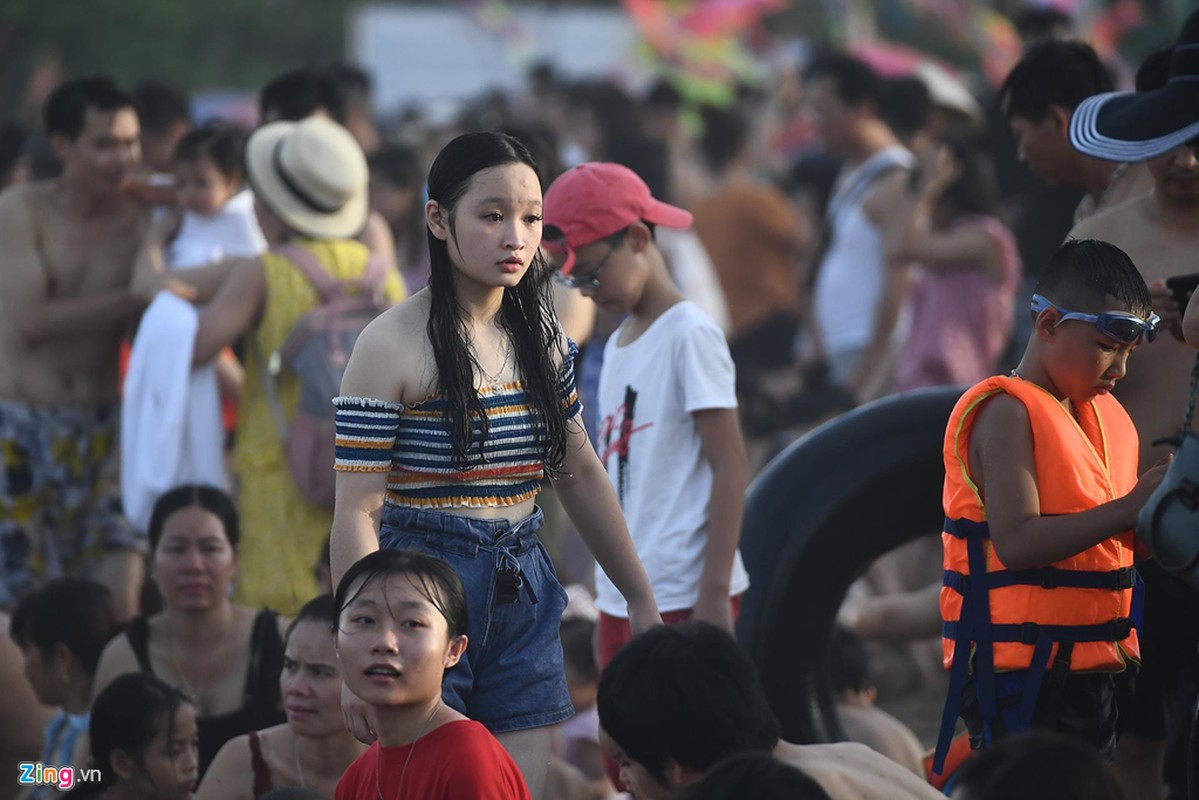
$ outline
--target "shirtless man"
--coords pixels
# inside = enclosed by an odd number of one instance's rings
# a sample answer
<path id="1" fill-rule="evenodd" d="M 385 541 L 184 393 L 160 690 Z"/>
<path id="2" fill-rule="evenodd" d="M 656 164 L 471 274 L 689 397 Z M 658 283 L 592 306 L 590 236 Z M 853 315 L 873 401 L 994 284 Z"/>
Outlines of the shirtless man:
<path id="1" fill-rule="evenodd" d="M 1142 343 L 1115 393 L 1135 423 L 1140 439 L 1140 470 L 1145 471 L 1173 450 L 1168 444 L 1154 445 L 1156 439 L 1178 435 L 1195 354 L 1181 339 L 1179 308 L 1164 285 L 1165 278 L 1197 271 L 1195 255 L 1199 250 L 1199 160 L 1192 148 L 1185 145 L 1147 162 L 1155 181 L 1152 192 L 1086 219 L 1070 233 L 1077 238 L 1101 238 L 1125 249 L 1149 285 L 1156 312 L 1163 318 L 1162 331 L 1152 343 Z M 1120 706 L 1121 737 L 1117 752 L 1117 775 L 1130 800 L 1160 800 L 1162 796 L 1162 762 L 1167 746 L 1170 714 L 1177 714 L 1174 688 L 1180 671 L 1192 670 L 1199 627 L 1195 619 L 1196 602 L 1179 580 L 1160 571 L 1151 560 L 1138 566 L 1146 584 L 1142 669 L 1135 683 L 1135 701 Z M 1170 786 L 1179 787 L 1182 775 L 1166 775 Z"/>
<path id="2" fill-rule="evenodd" d="M 140 304 L 128 290 L 133 261 L 148 221 L 146 211 L 121 193 L 122 183 L 139 160 L 138 120 L 129 97 L 106 78 L 89 78 L 64 83 L 49 96 L 44 110 L 46 134 L 65 168 L 60 178 L 10 189 L 0 195 L 0 309 L 0 545 L 0 608 L 9 607 L 38 581 L 62 574 L 88 574 L 108 585 L 124 617 L 136 610 L 143 544 L 121 514 L 119 500 L 102 492 L 106 462 L 116 443 L 119 344 Z"/>
<path id="3" fill-rule="evenodd" d="M 1068 129 L 1072 145 L 1085 155 L 1110 160 L 1145 162 L 1154 180 L 1151 192 L 1088 219 L 1071 232 L 1073 236 L 1103 238 L 1126 250 L 1148 283 L 1164 329 L 1154 342 L 1143 344 L 1116 393 L 1136 425 L 1141 440 L 1140 469 L 1144 471 L 1170 452 L 1169 446 L 1152 444 L 1156 439 L 1178 434 L 1195 353 L 1183 343 L 1179 308 L 1164 285 L 1168 277 L 1197 272 L 1194 256 L 1199 240 L 1199 108 L 1194 91 L 1199 64 L 1190 54 L 1199 43 L 1199 12 L 1185 21 L 1176 52 L 1165 75 L 1142 64 L 1136 93 L 1098 95 L 1080 103 Z M 1183 714 L 1183 741 L 1168 745 L 1182 749 L 1192 707 L 1177 690 L 1179 681 L 1199 667 L 1195 646 L 1199 636 L 1199 597 L 1176 577 L 1164 573 L 1152 560 L 1137 564 L 1145 582 L 1142 663 L 1131 702 L 1120 701 L 1121 734 L 1115 770 L 1130 800 L 1158 800 L 1163 797 L 1163 760 L 1170 717 Z M 1175 792 L 1186 792 L 1185 768 L 1167 769 L 1166 782 Z"/>
<path id="4" fill-rule="evenodd" d="M 1199 251 L 1199 157 L 1191 147 L 1183 145 L 1146 163 L 1154 179 L 1153 190 L 1120 206 L 1099 213 L 1076 226 L 1069 235 L 1077 239 L 1094 238 L 1109 241 L 1126 251 L 1150 286 L 1157 312 L 1163 319 L 1163 332 L 1151 343 L 1143 343 L 1115 393 L 1136 424 L 1141 442 L 1140 466 L 1143 471 L 1171 452 L 1170 445 L 1153 445 L 1155 440 L 1177 434 L 1189 388 L 1189 377 L 1195 354 L 1181 339 L 1180 311 L 1164 284 L 1168 277 L 1196 272 L 1195 254 Z"/>

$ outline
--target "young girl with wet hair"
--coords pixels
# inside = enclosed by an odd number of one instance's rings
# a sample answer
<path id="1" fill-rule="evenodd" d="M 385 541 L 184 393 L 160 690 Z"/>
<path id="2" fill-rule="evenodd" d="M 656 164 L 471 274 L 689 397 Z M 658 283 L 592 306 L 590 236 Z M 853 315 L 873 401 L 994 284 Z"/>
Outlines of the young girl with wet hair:
<path id="1" fill-rule="evenodd" d="M 80 784 L 75 796 L 102 797 L 106 800 L 190 800 L 197 783 L 198 743 L 195 708 L 182 692 L 152 675 L 133 673 L 118 677 L 96 697 L 92 707 L 90 729 L 92 765 L 100 771 L 101 783 Z"/>
<path id="2" fill-rule="evenodd" d="M 336 582 L 357 559 L 379 548 L 416 548 L 449 561 L 467 587 L 471 648 L 444 683 L 445 703 L 489 727 L 520 764 L 535 798 L 540 796 L 550 744 L 550 726 L 572 715 L 557 631 L 566 596 L 536 535 L 544 520 L 534 502 L 544 476 L 551 478 L 562 504 L 605 571 L 625 597 L 634 633 L 661 621 L 649 583 L 632 545 L 614 490 L 584 431 L 575 385 L 575 345 L 561 334 L 553 310 L 548 267 L 539 252 L 542 234 L 542 192 L 532 157 L 517 139 L 499 132 L 460 135 L 441 151 L 430 170 L 425 214 L 431 263 L 430 286 L 376 319 L 358 338 L 337 399 L 337 497 L 331 544 L 333 577 Z M 356 732 L 370 739 L 369 725 L 348 699 L 347 712 Z"/>
<path id="3" fill-rule="evenodd" d="M 447 706 L 442 698 L 442 680 L 467 649 L 467 601 L 462 583 L 448 563 L 414 550 L 382 550 L 371 553 L 350 567 L 338 585 L 335 601 L 339 614 L 336 644 L 346 687 L 370 707 L 378 740 L 349 766 L 337 787 L 335 800 L 372 800 L 377 797 L 446 800 L 469 797 L 478 800 L 528 800 L 529 792 L 516 764 L 485 727 Z"/>

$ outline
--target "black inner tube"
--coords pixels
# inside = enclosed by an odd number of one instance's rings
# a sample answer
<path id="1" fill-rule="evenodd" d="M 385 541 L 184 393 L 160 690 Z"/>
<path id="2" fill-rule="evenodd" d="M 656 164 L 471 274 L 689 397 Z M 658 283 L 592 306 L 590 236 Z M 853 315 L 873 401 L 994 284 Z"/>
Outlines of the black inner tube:
<path id="1" fill-rule="evenodd" d="M 943 518 L 941 499 L 944 470 L 941 452 L 947 421 L 963 387 L 946 387 L 903 393 L 864 406 L 816 428 L 773 459 L 748 489 L 740 550 L 751 579 L 737 627 L 738 637 L 754 658 L 787 741 L 804 744 L 839 741 L 845 737 L 834 709 L 827 664 L 828 643 L 836 615 L 850 585 L 878 557 L 918 537 L 940 530 Z"/>

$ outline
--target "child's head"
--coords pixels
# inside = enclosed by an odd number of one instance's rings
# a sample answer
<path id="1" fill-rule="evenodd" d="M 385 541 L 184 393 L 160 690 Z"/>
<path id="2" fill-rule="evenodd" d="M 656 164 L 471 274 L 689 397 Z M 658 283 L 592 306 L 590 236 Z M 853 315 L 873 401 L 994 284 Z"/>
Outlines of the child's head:
<path id="1" fill-rule="evenodd" d="M 679 800 L 739 800 L 751 797 L 757 800 L 831 800 L 830 796 L 817 781 L 797 768 L 777 759 L 769 753 L 746 753 L 731 757 L 713 768 L 697 783 L 682 793 Z"/>
<path id="2" fill-rule="evenodd" d="M 1140 342 L 1153 340 L 1158 322 L 1145 281 L 1127 255 L 1115 245 L 1097 240 L 1071 240 L 1062 245 L 1052 258 L 1036 288 L 1032 306 L 1034 328 L 1026 354 L 1018 371 L 1026 378 L 1026 367 L 1052 384 L 1044 387 L 1056 396 L 1084 403 L 1098 394 L 1109 392 L 1125 373 L 1127 357 Z"/>
<path id="3" fill-rule="evenodd" d="M 587 619 L 575 618 L 562 620 L 560 631 L 560 638 L 564 654 L 565 672 L 572 703 L 578 712 L 594 707 L 598 688 L 599 672 L 595 653 L 594 640 L 596 626 L 595 622 Z"/>
<path id="4" fill-rule="evenodd" d="M 175 176 L 175 188 L 179 205 L 186 210 L 203 216 L 219 211 L 240 189 L 244 178 L 243 155 L 245 136 L 239 129 L 220 123 L 208 123 L 185 134 L 176 145 L 172 160 Z"/>
<path id="5" fill-rule="evenodd" d="M 336 646 L 344 682 L 353 693 L 370 705 L 392 707 L 418 705 L 439 697 L 445 672 L 459 661 L 467 646 L 467 607 L 465 589 L 455 570 L 442 560 L 419 551 L 383 549 L 367 555 L 349 568 L 336 588 L 335 605 L 338 611 Z"/>
<path id="6" fill-rule="evenodd" d="M 25 674 L 40 701 L 47 705 L 61 705 L 68 700 L 72 685 L 78 682 L 90 687 L 102 650 L 118 628 L 109 590 L 98 582 L 80 578 L 65 578 L 52 581 L 24 598 L 14 611 L 10 624 L 11 637 L 23 651 Z"/>
<path id="7" fill-rule="evenodd" d="M 148 533 L 151 550 L 151 575 L 167 606 L 196 611 L 212 608 L 228 601 L 229 589 L 236 575 L 239 538 L 239 523 L 237 510 L 231 497 L 221 489 L 209 486 L 187 484 L 173 488 L 159 497 L 151 513 Z"/>
<path id="8" fill-rule="evenodd" d="M 139 672 L 121 675 L 96 696 L 92 707 L 89 730 L 92 759 L 106 784 L 121 784 L 124 790 L 121 796 L 161 800 L 190 799 L 197 783 L 198 745 L 195 708 L 183 693 L 153 675 Z"/>
<path id="9" fill-rule="evenodd" d="M 548 249 L 563 252 L 564 259 L 559 270 L 559 279 L 568 286 L 579 289 L 601 306 L 616 312 L 627 312 L 639 302 L 647 277 L 644 256 L 655 255 L 661 260 L 653 241 L 653 225 L 688 229 L 693 222 L 692 214 L 654 198 L 644 180 L 629 168 L 616 163 L 590 162 L 573 167 L 555 180 L 546 194 L 545 209 Z"/>
<path id="10" fill-rule="evenodd" d="M 772 752 L 780 732 L 750 657 L 727 632 L 709 623 L 692 622 L 674 626 L 658 626 L 636 637 L 617 653 L 601 675 L 597 699 L 601 728 L 601 743 L 621 769 L 622 781 L 641 798 L 664 798 L 728 756 L 747 751 Z"/>
<path id="11" fill-rule="evenodd" d="M 317 597 L 304 605 L 290 624 L 285 634 L 283 668 L 280 676 L 281 694 L 288 723 L 297 734 L 315 737 L 329 736 L 342 730 L 344 725 L 341 713 L 341 673 L 334 642 L 338 614 L 333 596 L 326 594 Z"/>
<path id="12" fill-rule="evenodd" d="M 835 626 L 830 640 L 829 659 L 830 673 L 834 694 L 837 698 L 864 697 L 873 700 L 876 691 L 869 674 L 869 658 L 864 644 L 852 631 L 840 626 Z"/>
<path id="13" fill-rule="evenodd" d="M 540 252 L 542 225 L 542 195 L 535 162 L 524 145 L 514 137 L 497 131 L 459 135 L 441 150 L 430 169 L 427 184 L 429 199 L 424 209 L 431 270 L 429 289 L 430 307 L 427 328 L 437 372 L 438 392 L 447 405 L 447 420 L 456 464 L 465 464 L 474 437 L 474 424 L 485 416 L 474 382 L 479 371 L 458 296 L 470 293 L 481 296 L 498 289 L 503 292 L 496 320 L 511 341 L 515 362 L 537 426 L 543 430 L 543 461 L 550 471 L 558 470 L 565 459 L 567 432 L 558 371 L 561 346 L 548 272 Z"/>

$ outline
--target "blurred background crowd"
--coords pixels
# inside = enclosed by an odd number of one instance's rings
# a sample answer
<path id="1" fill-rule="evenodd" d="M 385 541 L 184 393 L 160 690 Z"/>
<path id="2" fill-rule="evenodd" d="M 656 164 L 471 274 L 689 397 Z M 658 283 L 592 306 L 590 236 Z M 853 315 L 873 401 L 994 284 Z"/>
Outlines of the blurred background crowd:
<path id="1" fill-rule="evenodd" d="M 124 193 L 161 205 L 175 204 L 189 161 L 178 148 L 191 131 L 254 128 L 263 121 L 325 114 L 345 126 L 368 157 L 372 219 L 363 241 L 398 274 L 390 299 L 419 291 L 429 278 L 423 186 L 433 155 L 456 134 L 476 130 L 506 130 L 526 143 L 539 163 L 543 188 L 568 167 L 586 161 L 618 161 L 636 170 L 656 196 L 695 214 L 694 230 L 656 232 L 672 278 L 725 331 L 736 367 L 741 420 L 755 471 L 811 426 L 880 396 L 927 386 L 969 384 L 1014 365 L 1027 334 L 1023 303 L 1046 261 L 1078 221 L 1148 188 L 1150 176 L 1080 163 L 1064 136 L 1043 136 L 1046 107 L 1073 107 L 1052 92 L 1094 62 L 1100 69 L 1078 99 L 1107 89 L 1131 89 L 1139 66 L 1171 42 L 1190 4 L 1174 0 L 822 0 L 624 0 L 617 2 L 462 0 L 434 5 L 333 0 L 212 0 L 203 4 L 111 0 L 96 8 L 12 0 L 0 17 L 0 186 L 59 176 L 62 167 L 42 125 L 45 101 L 64 80 L 108 74 L 131 94 L 140 127 L 140 160 L 124 179 Z M 943 690 L 938 647 L 886 648 L 839 640 L 845 729 L 920 773 L 920 752 L 932 744 Z M 87 619 L 67 687 L 40 700 L 82 714 L 93 685 L 158 658 L 186 681 L 176 653 L 155 651 L 153 626 L 101 650 L 118 622 L 188 598 L 154 554 L 160 597 L 119 597 L 114 619 Z M 562 631 L 576 707 L 595 703 L 588 619 L 593 563 L 551 501 L 546 539 L 579 618 Z M 919 590 L 941 575 L 936 543 L 924 542 L 879 564 L 853 592 L 844 620 L 865 637 L 886 637 L 890 618 L 869 607 L 868 597 Z M 578 377 L 584 406 L 595 387 L 604 341 L 618 323 L 577 292 L 561 291 L 559 313 L 566 332 L 583 347 Z M 239 603 L 295 615 L 313 593 L 273 595 L 265 588 L 276 565 L 260 554 L 256 565 L 220 573 L 226 602 L 236 579 Z M 224 548 L 245 548 L 272 512 L 255 497 L 228 509 L 220 498 L 192 502 L 219 518 Z M 274 670 L 298 660 L 281 649 L 316 634 L 246 612 L 233 658 L 270 639 Z M 894 201 L 874 209 L 864 192 L 885 174 L 857 171 L 883 152 L 902 170 Z M 328 592 L 327 555 L 318 535 L 313 547 L 292 555 L 314 587 Z M 260 380 L 232 356 L 220 387 L 234 415 L 240 386 Z M 94 603 L 86 588 L 67 585 L 43 616 Z M 862 259 L 915 265 L 863 278 L 836 268 Z M 34 649 L 47 622 L 35 614 L 13 623 L 19 645 Z M 301 724 L 290 737 L 326 737 L 350 757 L 358 752 L 342 731 L 306 730 Z M 575 767 L 605 787 L 594 746 L 577 757 Z M 857 209 L 880 231 L 876 241 L 829 234 L 863 225 Z M 175 509 L 149 526 L 151 552 L 169 531 Z M 279 688 L 263 689 L 262 704 L 277 713 Z M 317 662 L 332 661 L 323 639 L 309 648 Z M 233 734 L 281 720 L 266 712 Z M 894 715 L 881 720 L 871 710 L 877 696 Z M 299 620 L 324 620 L 329 609 L 314 609 Z M 337 722 L 334 694 L 321 714 Z M 1034 55 L 1023 77 L 1012 69 Z M 272 424 L 259 395 L 262 426 Z"/>

